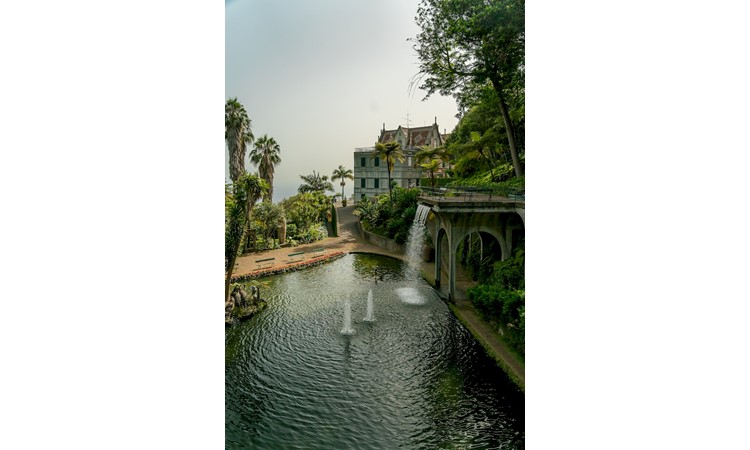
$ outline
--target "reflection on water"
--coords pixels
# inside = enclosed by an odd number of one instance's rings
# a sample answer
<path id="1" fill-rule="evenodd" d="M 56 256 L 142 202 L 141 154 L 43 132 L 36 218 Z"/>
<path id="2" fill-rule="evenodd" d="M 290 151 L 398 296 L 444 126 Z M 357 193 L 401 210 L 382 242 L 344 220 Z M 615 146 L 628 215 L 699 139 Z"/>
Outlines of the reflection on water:
<path id="1" fill-rule="evenodd" d="M 420 279 L 404 280 L 404 264 L 395 259 L 371 255 L 349 255 L 329 264 L 272 278 L 266 291 L 270 306 L 257 317 L 226 330 L 225 434 L 227 448 L 386 449 L 394 448 L 524 448 L 524 397 L 459 323 L 429 285 Z M 341 335 L 342 303 L 350 298 L 352 335 Z M 370 290 L 378 321 L 366 322 L 367 301 Z"/>

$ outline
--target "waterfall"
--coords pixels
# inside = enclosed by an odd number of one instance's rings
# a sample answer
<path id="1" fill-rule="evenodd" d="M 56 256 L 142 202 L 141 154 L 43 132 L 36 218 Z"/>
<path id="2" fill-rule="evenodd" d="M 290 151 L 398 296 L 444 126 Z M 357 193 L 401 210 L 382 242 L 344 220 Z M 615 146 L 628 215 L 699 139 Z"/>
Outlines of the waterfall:
<path id="1" fill-rule="evenodd" d="M 407 279 L 419 276 L 419 271 L 422 263 L 422 259 L 425 231 L 426 229 L 425 224 L 430 211 L 430 207 L 418 203 L 418 205 L 414 220 L 411 226 L 408 239 L 407 238 L 405 254 L 408 266 L 406 275 Z"/>
<path id="2" fill-rule="evenodd" d="M 414 222 L 416 222 L 422 225 L 425 225 L 428 215 L 431 209 L 431 208 L 425 205 L 419 204 L 418 205 L 418 207 L 415 216 Z"/>

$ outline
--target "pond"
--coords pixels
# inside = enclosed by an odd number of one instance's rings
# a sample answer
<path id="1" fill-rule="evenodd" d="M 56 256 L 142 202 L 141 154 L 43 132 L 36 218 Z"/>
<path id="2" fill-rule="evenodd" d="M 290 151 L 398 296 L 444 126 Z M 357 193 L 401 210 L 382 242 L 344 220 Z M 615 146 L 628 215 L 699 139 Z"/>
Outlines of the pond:
<path id="1" fill-rule="evenodd" d="M 423 279 L 405 279 L 407 265 L 395 259 L 374 255 L 352 254 L 317 267 L 265 279 L 260 291 L 270 306 L 256 317 L 225 330 L 225 439 L 227 448 L 373 449 L 496 448 L 524 448 L 524 396 L 456 318 L 428 284 Z M 350 303 L 352 335 L 342 334 L 346 303 Z M 365 321 L 371 291 L 371 311 L 374 321 Z"/>

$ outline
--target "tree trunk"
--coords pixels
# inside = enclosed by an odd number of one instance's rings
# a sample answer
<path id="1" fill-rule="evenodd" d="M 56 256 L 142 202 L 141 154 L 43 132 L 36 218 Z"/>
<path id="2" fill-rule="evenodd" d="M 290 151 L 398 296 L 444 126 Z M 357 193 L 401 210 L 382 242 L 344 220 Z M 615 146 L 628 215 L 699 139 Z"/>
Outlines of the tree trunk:
<path id="1" fill-rule="evenodd" d="M 491 80 L 494 89 L 498 97 L 500 105 L 501 113 L 506 130 L 513 166 L 517 177 L 521 177 L 523 173 L 517 151 L 515 139 L 515 130 L 508 113 L 507 106 L 505 103 L 501 88 L 499 82 L 496 80 Z"/>
<path id="2" fill-rule="evenodd" d="M 255 203 L 258 200 L 254 197 L 249 197 L 248 201 L 245 224 L 243 226 L 243 230 L 237 251 L 234 251 L 231 256 L 228 263 L 227 272 L 225 282 L 225 303 L 229 300 L 230 294 L 229 290 L 231 282 L 232 275 L 239 250 L 246 240 L 249 227 L 251 212 Z"/>
<path id="3" fill-rule="evenodd" d="M 269 187 L 267 193 L 263 197 L 264 201 L 269 201 L 267 202 L 273 203 L 273 181 L 272 177 L 268 177 L 263 179 L 267 182 Z"/>
<path id="4" fill-rule="evenodd" d="M 280 246 L 286 243 L 286 223 L 284 219 L 283 219 L 279 221 L 278 230 L 279 242 Z"/>
<path id="5" fill-rule="evenodd" d="M 388 177 L 388 181 L 389 197 L 392 204 L 392 195 L 391 178 L 391 174 L 390 165 L 388 160 L 386 160 Z"/>
<path id="6" fill-rule="evenodd" d="M 241 130 L 234 129 L 230 129 L 229 141 L 233 143 L 229 147 L 229 159 L 230 157 L 229 165 L 230 179 L 234 182 L 245 172 L 244 165 L 244 161 L 246 150 L 245 144 L 242 138 Z"/>

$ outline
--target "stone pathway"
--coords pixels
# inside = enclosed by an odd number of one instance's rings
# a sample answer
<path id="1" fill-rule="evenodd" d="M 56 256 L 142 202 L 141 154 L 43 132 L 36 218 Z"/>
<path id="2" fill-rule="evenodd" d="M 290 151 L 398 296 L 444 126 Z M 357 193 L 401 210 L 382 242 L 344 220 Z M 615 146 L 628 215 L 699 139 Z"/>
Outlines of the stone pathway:
<path id="1" fill-rule="evenodd" d="M 292 268 L 298 265 L 303 265 L 313 258 L 313 250 L 324 248 L 327 254 L 339 252 L 350 253 L 368 253 L 385 255 L 404 260 L 404 254 L 392 252 L 367 242 L 360 236 L 358 228 L 358 217 L 353 214 L 354 208 L 351 204 L 345 208 L 338 203 L 337 208 L 339 216 L 339 237 L 329 237 L 320 241 L 291 248 L 284 248 L 245 255 L 238 258 L 232 278 L 263 271 L 257 269 L 256 259 L 275 258 L 274 265 L 270 266 L 271 270 L 283 267 Z M 482 320 L 466 297 L 466 290 L 476 284 L 461 271 L 459 266 L 457 272 L 456 289 L 457 297 L 456 302 L 449 305 L 459 319 L 473 334 L 493 358 L 501 364 L 523 391 L 525 388 L 525 364 L 509 348 L 494 328 Z M 424 263 L 422 267 L 423 277 L 434 286 L 434 263 Z M 288 254 L 305 251 L 305 258 L 299 262 L 290 262 Z M 448 276 L 444 272 L 443 279 L 447 280 Z"/>
<path id="2" fill-rule="evenodd" d="M 338 204 L 339 224 L 339 237 L 329 237 L 313 243 L 300 245 L 296 247 L 271 250 L 241 256 L 237 260 L 232 277 L 237 277 L 258 271 L 255 261 L 268 258 L 276 258 L 271 268 L 283 266 L 294 267 L 294 263 L 290 264 L 288 255 L 292 253 L 305 252 L 303 262 L 313 257 L 313 251 L 322 248 L 328 253 L 336 252 L 353 253 L 368 253 L 381 254 L 404 260 L 404 256 L 384 249 L 364 241 L 359 234 L 357 223 L 359 218 L 353 214 L 354 208 L 351 204 L 344 208 Z"/>

